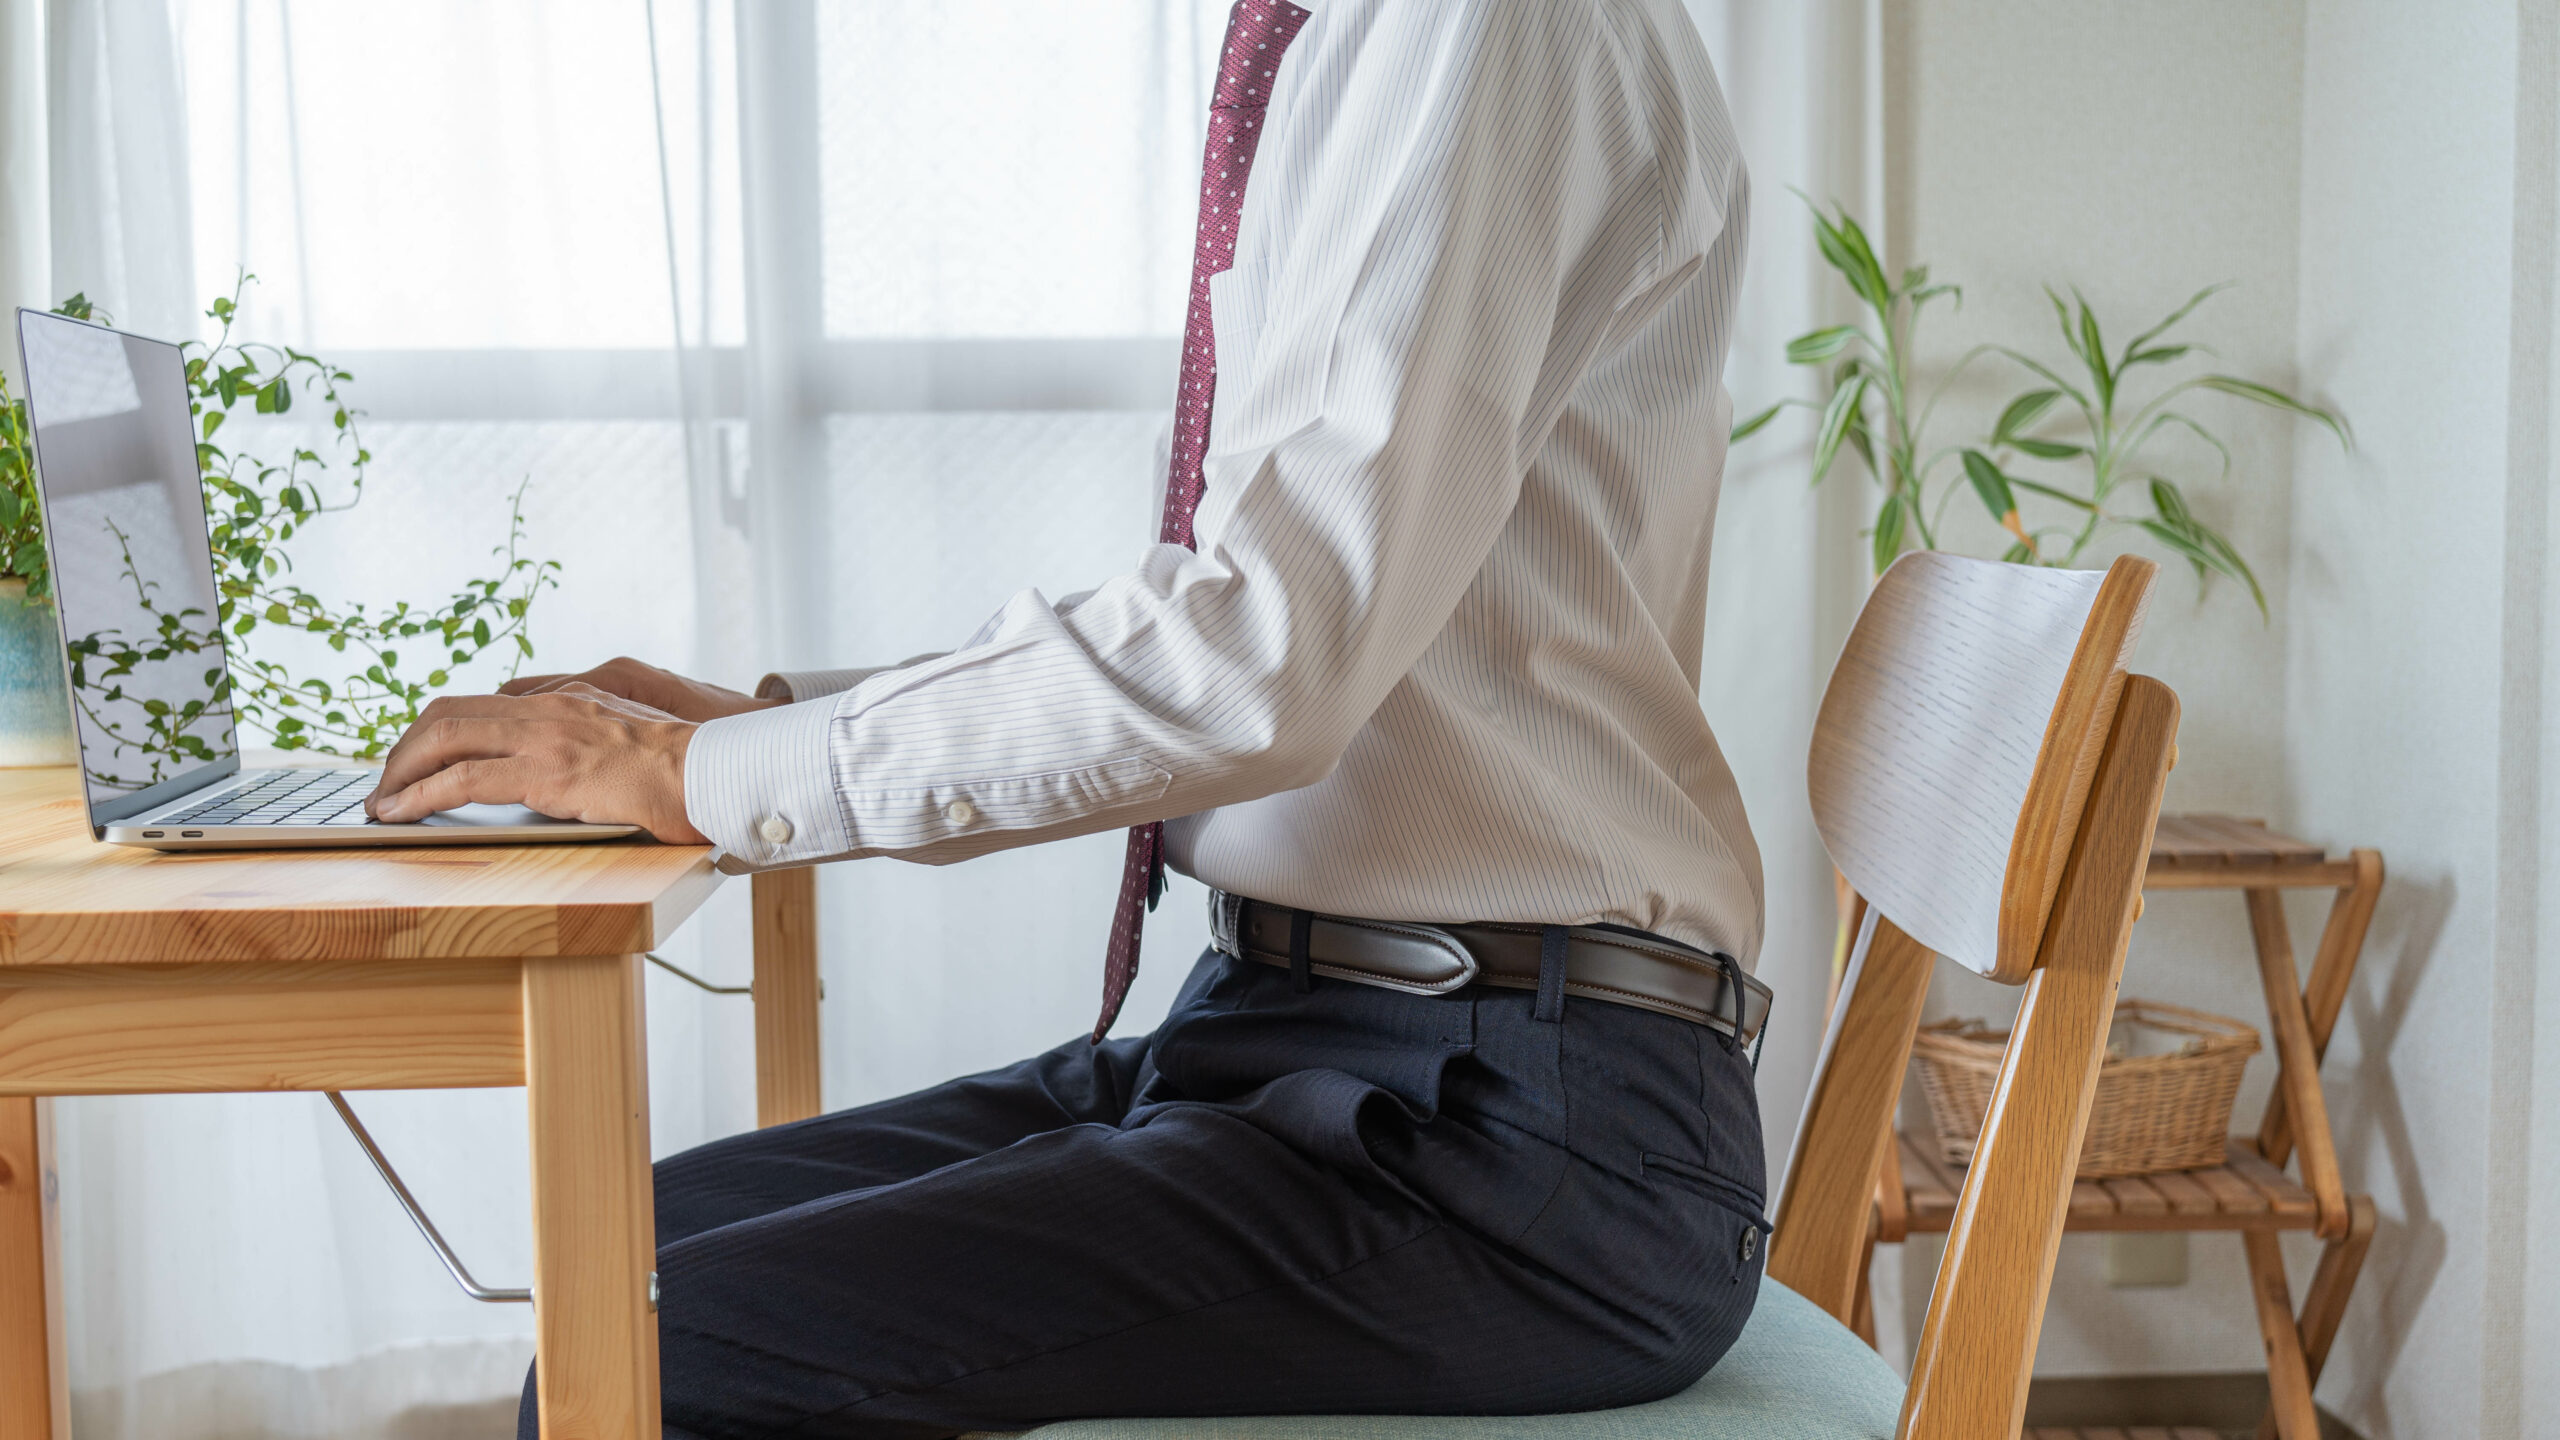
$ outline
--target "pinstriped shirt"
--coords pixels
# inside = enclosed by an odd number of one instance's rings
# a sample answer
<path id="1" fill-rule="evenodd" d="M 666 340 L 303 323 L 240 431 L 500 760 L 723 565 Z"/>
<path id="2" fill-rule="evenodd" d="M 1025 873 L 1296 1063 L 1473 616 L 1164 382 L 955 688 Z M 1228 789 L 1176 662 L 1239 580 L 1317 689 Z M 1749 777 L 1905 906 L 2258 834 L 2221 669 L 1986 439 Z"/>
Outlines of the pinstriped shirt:
<path id="1" fill-rule="evenodd" d="M 1167 863 L 1213 886 L 1283 904 L 1384 919 L 1623 923 L 1752 961 L 1762 929 L 1760 862 L 1734 782 L 1699 705 L 1708 555 L 1732 409 L 1721 380 L 1747 234 L 1745 173 L 1708 56 L 1677 0 L 1299 0 L 1314 12 L 1282 63 L 1241 217 L 1235 266 L 1210 281 L 1217 378 L 1196 551 L 1159 543 L 1093 591 L 1057 603 L 1026 589 L 953 650 L 888 667 L 769 676 L 763 693 L 796 703 L 704 724 L 687 754 L 687 812 L 736 872 L 866 855 L 944 864 L 1007 848 L 1167 818 Z"/>

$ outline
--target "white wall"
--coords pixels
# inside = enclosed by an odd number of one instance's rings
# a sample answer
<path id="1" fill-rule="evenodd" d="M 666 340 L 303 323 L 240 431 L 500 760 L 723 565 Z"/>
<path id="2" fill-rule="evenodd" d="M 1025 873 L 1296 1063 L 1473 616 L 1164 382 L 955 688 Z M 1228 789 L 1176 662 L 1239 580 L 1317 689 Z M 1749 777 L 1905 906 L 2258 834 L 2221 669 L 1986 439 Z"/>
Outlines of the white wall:
<path id="1" fill-rule="evenodd" d="M 2111 315 L 2155 307 L 2210 278 L 2245 282 L 2201 327 L 2232 370 L 2288 379 L 2351 416 L 2360 446 L 2348 456 L 2315 431 L 2261 419 L 2233 427 L 2245 483 L 2215 491 L 2215 504 L 2274 592 L 2270 626 L 2226 592 L 2199 609 L 2177 574 L 2167 576 L 2139 664 L 2179 688 L 2187 711 L 2170 807 L 2262 814 L 2307 839 L 2381 848 L 2391 876 L 2325 1075 L 2350 1188 L 2374 1193 L 2383 1223 L 2319 1397 L 2369 1437 L 2560 1437 L 2560 976 L 2549 933 L 2560 921 L 2559 589 L 2548 577 L 2554 479 L 2555 188 L 2560 188 L 2560 0 L 2178 0 L 2135 8 L 2011 0 L 1901 0 L 1888 6 L 1886 64 L 1891 250 L 1975 286 L 1965 329 L 2005 332 L 2037 323 L 2037 279 L 2078 279 Z M 2067 1240 L 2038 1367 L 2045 1374 L 2254 1369 L 2259 1350 L 2231 1242 L 2200 1237 L 2190 1285 L 2170 1291 L 2110 1291 L 2096 1279 L 2098 1241 Z M 2261 1013 L 2239 914 L 2229 897 L 2162 897 L 2137 931 L 2125 989 L 2255 1018 Z M 1905 1314 L 1917 1311 L 1935 1251 L 1915 1246 L 1898 1271 Z M 2001 999 L 1951 987 L 1939 1002 L 1979 1013 Z M 2323 899 L 2304 896 L 2292 916 L 2305 950 Z M 2251 1119 L 2273 1067 L 2262 1058 L 2241 1105 Z M 2298 1295 L 2312 1250 L 2289 1246 Z"/>
<path id="2" fill-rule="evenodd" d="M 2392 877 L 2328 1073 L 2351 1181 L 2375 1193 L 2385 1219 L 2323 1399 L 2374 1436 L 2560 1435 L 2552 1321 L 2552 1072 L 2560 1068 L 2548 947 L 2553 767 L 2544 696 L 2553 671 L 2544 552 L 2551 498 L 2552 6 L 2499 0 L 2312 0 L 2306 30 L 2300 355 L 2308 372 L 2357 416 L 2363 447 L 2347 461 L 2306 447 L 2297 473 L 2286 768 L 2298 823 L 2314 834 L 2368 837 L 2385 848 Z M 2540 1282 L 2539 1344 L 2527 1338 L 2529 1283 Z M 2534 1169 L 2540 1169 L 2542 1225 L 2529 1227 Z M 2520 68 L 2519 21 L 2539 38 Z M 2541 1052 L 2542 1107 L 2534 1124 L 2535 1050 Z"/>

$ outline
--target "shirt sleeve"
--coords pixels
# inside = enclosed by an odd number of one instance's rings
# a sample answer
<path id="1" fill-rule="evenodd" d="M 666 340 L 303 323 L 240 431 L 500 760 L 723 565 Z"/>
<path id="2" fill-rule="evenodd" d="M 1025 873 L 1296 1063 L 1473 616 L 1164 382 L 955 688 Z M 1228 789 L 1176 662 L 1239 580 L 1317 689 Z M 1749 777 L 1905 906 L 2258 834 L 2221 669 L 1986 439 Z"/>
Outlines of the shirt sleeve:
<path id="1" fill-rule="evenodd" d="M 772 677 L 799 703 L 708 722 L 694 737 L 686 769 L 688 814 L 736 870 L 883 854 L 934 863 L 1237 803 L 1319 780 L 1448 621 L 1516 504 L 1523 472 L 1612 322 L 1659 256 L 1663 210 L 1634 147 L 1618 53 L 1591 6 L 1550 0 L 1331 0 L 1290 53 L 1246 198 L 1238 266 L 1211 283 L 1220 373 L 1197 551 L 1151 546 L 1133 569 L 1066 605 L 1023 591 L 960 649 L 891 669 Z"/>

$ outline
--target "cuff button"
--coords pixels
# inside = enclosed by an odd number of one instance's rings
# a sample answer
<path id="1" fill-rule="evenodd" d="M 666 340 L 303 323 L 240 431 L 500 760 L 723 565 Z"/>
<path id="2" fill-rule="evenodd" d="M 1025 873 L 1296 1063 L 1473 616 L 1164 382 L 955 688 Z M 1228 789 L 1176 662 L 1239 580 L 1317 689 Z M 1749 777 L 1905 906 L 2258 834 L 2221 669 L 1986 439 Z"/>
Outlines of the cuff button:
<path id="1" fill-rule="evenodd" d="M 778 814 L 764 818 L 758 829 L 759 836 L 769 845 L 780 846 L 789 842 L 794 833 L 794 826 L 786 819 Z"/>
<path id="2" fill-rule="evenodd" d="M 971 823 L 977 816 L 976 807 L 967 799 L 958 799 L 949 803 L 944 810 L 945 817 L 954 825 L 965 826 Z"/>

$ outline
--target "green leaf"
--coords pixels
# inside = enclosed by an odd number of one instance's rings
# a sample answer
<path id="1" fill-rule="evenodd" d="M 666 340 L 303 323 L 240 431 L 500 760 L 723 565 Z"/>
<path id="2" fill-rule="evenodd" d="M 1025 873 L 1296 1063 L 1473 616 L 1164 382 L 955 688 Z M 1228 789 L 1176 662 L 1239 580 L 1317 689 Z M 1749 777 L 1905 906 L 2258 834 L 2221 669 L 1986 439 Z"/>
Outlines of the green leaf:
<path id="1" fill-rule="evenodd" d="M 2345 449 L 2353 450 L 2352 437 L 2342 417 L 2327 409 L 2309 404 L 2272 387 L 2228 375 L 2210 374 L 2189 382 L 2196 386 L 2217 391 L 2273 408 L 2290 412 L 2323 425 L 2333 433 Z"/>
<path id="2" fill-rule="evenodd" d="M 2190 352 L 2194 347 L 2184 344 L 2154 347 L 2128 352 L 2121 363 L 2119 371 L 2141 364 L 2163 364 L 2172 362 Z"/>
<path id="3" fill-rule="evenodd" d="M 2235 575 L 2247 585 L 2264 623 L 2272 618 L 2265 595 L 2252 570 L 2230 542 L 2216 529 L 2199 521 L 2193 526 L 2198 537 L 2220 560 L 2225 573 Z"/>
<path id="4" fill-rule="evenodd" d="M 1995 425 L 1991 439 L 1993 445 L 2014 444 L 2019 433 L 2033 424 L 2062 397 L 2058 389 L 2040 389 L 2020 395 L 2005 408 Z"/>
<path id="5" fill-rule="evenodd" d="M 1784 402 L 1772 405 L 1747 418 L 1735 426 L 1729 436 L 1729 445 L 1747 438 L 1770 424 L 1785 407 Z"/>
<path id="6" fill-rule="evenodd" d="M 2155 511 L 2161 520 L 2183 530 L 2191 528 L 2197 522 L 2179 487 L 2164 478 L 2152 477 L 2149 488 Z"/>
<path id="7" fill-rule="evenodd" d="M 1837 224 L 1816 208 L 1814 217 L 1819 251 L 1858 296 L 1881 315 L 1891 306 L 1887 284 L 1862 231 L 1842 208 L 1837 213 Z"/>
<path id="8" fill-rule="evenodd" d="M 475 620 L 472 633 L 475 643 L 481 646 L 486 646 L 491 643 L 491 630 L 486 618 Z"/>
<path id="9" fill-rule="evenodd" d="M 2064 503 L 2089 513 L 2097 513 L 2099 507 L 2092 501 L 2065 491 L 2018 476 L 2008 476 L 2009 481 L 2014 488 L 2029 491 Z"/>
<path id="10" fill-rule="evenodd" d="M 2075 288 L 2074 295 L 2078 305 L 2078 322 L 2082 351 L 2087 359 L 2102 412 L 2111 409 L 2117 376 L 2109 369 L 2098 320 L 2092 308 Z"/>
<path id="11" fill-rule="evenodd" d="M 2064 460 L 2077 457 L 2087 453 L 2085 446 L 2025 437 L 2013 437 L 2007 443 L 2021 452 L 2039 459 L 2052 460 Z"/>
<path id="12" fill-rule="evenodd" d="M 2191 536 L 2184 530 L 2159 520 L 2145 519 L 2136 522 L 2138 526 L 2166 547 L 2188 560 L 2195 569 L 2201 582 L 2209 570 L 2220 568 L 2219 559 L 2211 554 L 2200 541 Z"/>
<path id="13" fill-rule="evenodd" d="M 2204 287 L 2164 319 L 2134 338 L 2127 346 L 2127 364 L 2133 363 L 2130 357 L 2140 352 L 2152 341 L 2165 333 L 2198 307 L 2204 300 L 2237 282 L 2223 281 Z"/>
<path id="14" fill-rule="evenodd" d="M 1906 523 L 1906 509 L 1902 493 L 1896 492 L 1887 496 L 1877 516 L 1872 538 L 1872 561 L 1874 572 L 1880 576 L 1902 552 Z"/>
<path id="15" fill-rule="evenodd" d="M 2074 356 L 2082 361 L 2084 368 L 2090 359 L 2083 347 L 2081 332 L 2074 326 L 2069 307 L 2058 292 L 2048 285 L 2044 288 L 2049 301 L 2056 313 L 2058 324 L 2067 347 Z"/>
<path id="16" fill-rule="evenodd" d="M 1967 448 L 1962 455 L 1962 463 L 1972 487 L 1995 522 L 2015 533 L 2022 533 L 2016 502 L 2008 478 L 1989 457 L 1978 450 Z"/>
<path id="17" fill-rule="evenodd" d="M 1814 364 L 1830 359 L 1861 337 L 1862 333 L 1856 326 L 1838 325 L 1809 332 L 1790 341 L 1786 348 L 1786 357 L 1791 364 Z"/>
<path id="18" fill-rule="evenodd" d="M 1883 270 L 1863 230 L 1844 207 L 1837 211 L 1838 230 L 1850 251 L 1863 284 L 1859 288 L 1879 310 L 1888 308 L 1891 297 L 1890 287 Z"/>
<path id="19" fill-rule="evenodd" d="M 1819 484 L 1827 475 L 1852 419 L 1856 416 L 1869 384 L 1868 378 L 1862 374 L 1835 391 L 1825 410 L 1817 434 L 1812 483 Z"/>

